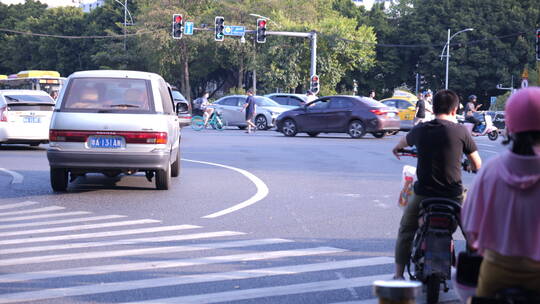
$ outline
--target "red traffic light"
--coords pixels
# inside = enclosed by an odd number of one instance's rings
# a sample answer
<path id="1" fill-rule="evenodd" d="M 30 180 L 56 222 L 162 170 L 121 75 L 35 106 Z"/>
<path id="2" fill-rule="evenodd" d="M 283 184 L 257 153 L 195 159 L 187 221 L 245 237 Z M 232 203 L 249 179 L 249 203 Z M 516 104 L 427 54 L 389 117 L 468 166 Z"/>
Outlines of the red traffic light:
<path id="1" fill-rule="evenodd" d="M 176 15 L 174 19 L 175 22 L 178 23 L 182 22 L 182 16 L 180 15 Z"/>
<path id="2" fill-rule="evenodd" d="M 314 82 L 318 82 L 319 81 L 319 77 L 317 76 L 312 76 L 311 81 Z"/>
<path id="3" fill-rule="evenodd" d="M 260 27 L 266 27 L 267 22 L 265 21 L 267 20 L 259 20 L 258 25 Z"/>

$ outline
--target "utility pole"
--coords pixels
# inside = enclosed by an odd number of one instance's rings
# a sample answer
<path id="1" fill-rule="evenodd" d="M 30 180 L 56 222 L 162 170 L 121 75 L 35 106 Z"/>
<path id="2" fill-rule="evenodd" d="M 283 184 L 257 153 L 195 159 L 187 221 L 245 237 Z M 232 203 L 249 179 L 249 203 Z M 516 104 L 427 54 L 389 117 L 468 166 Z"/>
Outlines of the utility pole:
<path id="1" fill-rule="evenodd" d="M 254 56 L 253 61 L 254 59 L 254 64 L 252 76 L 253 88 L 253 95 L 256 95 L 256 87 L 257 89 L 256 82 L 257 81 L 256 74 L 256 69 L 257 63 L 256 59 L 257 47 L 256 40 L 254 37 L 253 42 L 254 52 Z"/>

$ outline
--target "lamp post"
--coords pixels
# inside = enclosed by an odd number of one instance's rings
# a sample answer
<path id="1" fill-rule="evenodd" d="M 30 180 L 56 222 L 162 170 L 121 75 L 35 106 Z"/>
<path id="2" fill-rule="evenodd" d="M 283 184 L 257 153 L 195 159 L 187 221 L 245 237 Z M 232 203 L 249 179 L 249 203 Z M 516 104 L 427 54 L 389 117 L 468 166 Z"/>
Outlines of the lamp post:
<path id="1" fill-rule="evenodd" d="M 130 24 L 133 25 L 133 19 L 131 14 L 127 8 L 127 0 L 124 0 L 124 3 L 120 2 L 119 0 L 115 0 L 115 2 L 116 2 L 124 7 L 124 46 L 124 50 L 128 49 L 127 48 L 126 46 L 127 24 L 127 14 L 129 14 L 130 20 Z"/>
<path id="2" fill-rule="evenodd" d="M 450 35 L 450 29 L 448 29 L 447 42 L 444 47 L 441 53 L 441 59 L 442 61 L 442 57 L 446 57 L 446 68 L 445 85 L 445 89 L 448 89 L 448 84 L 449 64 L 449 59 L 450 55 L 449 51 L 450 47 L 450 43 L 451 39 L 455 37 L 457 35 L 463 32 L 471 31 L 475 30 L 472 28 L 468 28 L 457 32 L 451 36 Z M 446 55 L 443 55 L 445 50 L 446 48 Z"/>

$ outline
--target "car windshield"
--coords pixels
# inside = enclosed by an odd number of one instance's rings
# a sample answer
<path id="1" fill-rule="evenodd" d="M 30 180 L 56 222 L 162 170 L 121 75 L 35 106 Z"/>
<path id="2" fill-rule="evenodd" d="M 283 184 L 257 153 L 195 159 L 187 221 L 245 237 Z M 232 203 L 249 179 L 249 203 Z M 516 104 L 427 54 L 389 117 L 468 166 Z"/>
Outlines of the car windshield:
<path id="1" fill-rule="evenodd" d="M 177 100 L 186 101 L 185 97 L 178 91 L 176 90 L 172 90 L 172 96 L 174 100 Z"/>
<path id="2" fill-rule="evenodd" d="M 6 99 L 7 103 L 43 103 L 54 104 L 54 101 L 50 96 L 46 95 L 13 95 L 9 94 L 11 95 L 4 95 L 5 99 Z"/>
<path id="3" fill-rule="evenodd" d="M 256 104 L 259 106 L 265 106 L 272 107 L 277 106 L 277 107 L 281 106 L 281 105 L 274 101 L 266 97 L 261 96 L 257 96 L 256 98 L 255 96 L 256 102 Z"/>
<path id="4" fill-rule="evenodd" d="M 62 110 L 100 112 L 140 112 L 147 113 L 154 110 L 149 94 L 149 81 L 141 79 L 121 78 L 78 78 L 71 80 L 67 93 L 62 102 Z"/>

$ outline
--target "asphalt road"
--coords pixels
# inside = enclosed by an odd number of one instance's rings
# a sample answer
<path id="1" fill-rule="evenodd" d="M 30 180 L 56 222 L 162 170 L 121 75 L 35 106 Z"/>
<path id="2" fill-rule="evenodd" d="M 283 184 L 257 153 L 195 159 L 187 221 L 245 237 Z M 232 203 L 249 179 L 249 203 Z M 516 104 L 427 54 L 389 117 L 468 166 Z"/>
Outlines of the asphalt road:
<path id="1" fill-rule="evenodd" d="M 0 303 L 361 303 L 377 303 L 370 290 L 373 280 L 390 278 L 393 268 L 393 248 L 402 210 L 397 207 L 402 165 L 415 163 L 414 159 L 396 160 L 390 151 L 402 134 L 379 139 L 369 136 L 356 141 L 345 135 L 325 135 L 313 138 L 301 134 L 291 139 L 271 130 L 249 134 L 236 130 L 194 132 L 188 128 L 183 130 L 181 174 L 169 191 L 158 191 L 141 175 L 107 178 L 100 175 L 89 175 L 71 182 L 68 193 L 56 194 L 50 189 L 46 145 L 35 148 L 13 145 L 0 147 Z M 504 149 L 499 140 L 493 143 L 485 137 L 476 139 L 483 161 L 489 159 Z M 474 176 L 464 172 L 464 184 L 471 185 Z M 456 299 L 451 290 L 443 299 Z"/>

